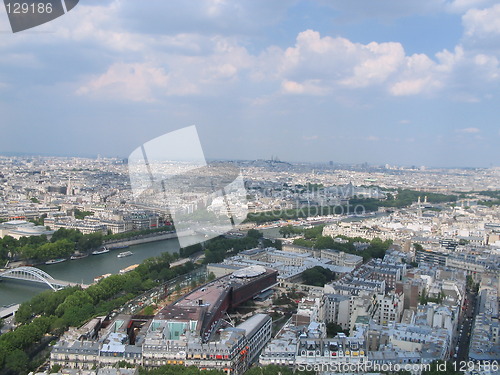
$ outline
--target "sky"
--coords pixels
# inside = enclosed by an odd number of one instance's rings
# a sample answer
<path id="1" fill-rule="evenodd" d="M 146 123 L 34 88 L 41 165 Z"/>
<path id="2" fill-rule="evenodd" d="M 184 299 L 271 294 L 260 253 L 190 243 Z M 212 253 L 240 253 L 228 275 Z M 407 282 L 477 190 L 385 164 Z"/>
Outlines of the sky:
<path id="1" fill-rule="evenodd" d="M 0 8 L 0 153 L 125 157 L 142 144 L 171 131 L 196 125 L 205 156 L 211 159 L 269 159 L 274 156 L 284 161 L 299 161 L 409 165 L 433 167 L 483 167 L 500 166 L 500 4 L 495 0 L 238 0 L 147 0 L 82 0 L 75 8 L 63 16 L 33 29 L 12 34 L 5 8 Z"/>

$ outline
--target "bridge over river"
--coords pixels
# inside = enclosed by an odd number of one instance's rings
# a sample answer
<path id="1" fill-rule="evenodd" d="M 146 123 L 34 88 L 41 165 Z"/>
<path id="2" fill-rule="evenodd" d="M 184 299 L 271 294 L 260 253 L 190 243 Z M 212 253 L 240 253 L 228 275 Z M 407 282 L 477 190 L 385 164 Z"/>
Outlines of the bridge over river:
<path id="1" fill-rule="evenodd" d="M 27 281 L 39 283 L 43 283 L 49 286 L 51 289 L 56 290 L 62 289 L 69 286 L 76 286 L 78 285 L 85 289 L 88 285 L 65 281 L 63 280 L 56 280 L 50 275 L 44 271 L 34 267 L 26 266 L 19 267 L 10 269 L 0 272 L 0 280 L 3 278 Z"/>

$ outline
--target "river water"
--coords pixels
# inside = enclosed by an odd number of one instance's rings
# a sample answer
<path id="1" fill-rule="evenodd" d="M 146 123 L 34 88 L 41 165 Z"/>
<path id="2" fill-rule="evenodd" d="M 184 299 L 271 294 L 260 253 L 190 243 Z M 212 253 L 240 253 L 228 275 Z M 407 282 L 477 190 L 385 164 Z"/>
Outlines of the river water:
<path id="1" fill-rule="evenodd" d="M 116 274 L 122 269 L 128 266 L 140 263 L 146 259 L 152 257 L 157 256 L 165 252 L 170 253 L 179 252 L 179 241 L 175 238 L 166 240 L 159 241 L 130 246 L 129 248 L 113 250 L 108 253 L 97 255 L 91 255 L 86 258 L 77 260 L 69 260 L 65 262 L 51 265 L 41 265 L 36 267 L 42 269 L 56 279 L 73 282 L 88 284 L 92 283 L 94 278 L 107 273 Z M 38 283 L 3 279 L 0 283 L 0 306 L 5 305 L 24 302 L 49 287 Z M 133 255 L 122 258 L 116 258 L 121 251 L 131 251 Z M 204 236 L 192 236 L 200 241 L 204 241 Z"/>
<path id="2" fill-rule="evenodd" d="M 56 279 L 80 283 L 88 284 L 92 283 L 95 277 L 108 273 L 116 274 L 119 270 L 131 265 L 140 263 L 144 260 L 151 257 L 157 256 L 165 252 L 171 253 L 178 252 L 179 248 L 178 240 L 175 238 L 160 241 L 130 246 L 127 250 L 133 252 L 133 255 L 123 258 L 117 258 L 117 254 L 126 250 L 113 250 L 108 253 L 97 255 L 91 255 L 86 258 L 78 260 L 72 260 L 57 264 L 51 265 L 42 265 L 37 267 L 45 271 Z M 15 303 L 20 303 L 29 299 L 47 288 L 42 284 L 4 279 L 0 283 L 0 306 Z M 260 229 L 267 238 L 280 238 L 279 228 L 268 228 L 266 229 Z M 365 218 L 344 218 L 343 221 L 351 221 L 362 220 Z M 200 242 L 204 240 L 204 236 L 199 235 L 193 237 Z M 375 216 L 381 216 L 386 215 L 380 213 Z"/>

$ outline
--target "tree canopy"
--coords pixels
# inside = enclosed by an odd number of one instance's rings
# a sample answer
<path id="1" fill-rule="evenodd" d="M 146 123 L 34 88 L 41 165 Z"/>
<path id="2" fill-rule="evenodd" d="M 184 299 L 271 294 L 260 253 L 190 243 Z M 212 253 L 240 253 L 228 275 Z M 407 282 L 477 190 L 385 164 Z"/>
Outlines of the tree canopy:
<path id="1" fill-rule="evenodd" d="M 335 276 L 334 272 L 326 268 L 319 266 L 317 266 L 306 270 L 302 272 L 302 279 L 304 284 L 316 286 L 324 286 L 328 282 L 333 280 Z"/>

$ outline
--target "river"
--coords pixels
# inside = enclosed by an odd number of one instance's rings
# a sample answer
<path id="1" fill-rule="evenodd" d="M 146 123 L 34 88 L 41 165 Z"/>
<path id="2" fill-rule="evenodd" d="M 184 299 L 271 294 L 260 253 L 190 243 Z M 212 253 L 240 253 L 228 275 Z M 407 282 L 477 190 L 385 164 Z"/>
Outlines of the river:
<path id="1" fill-rule="evenodd" d="M 86 258 L 77 260 L 69 260 L 65 262 L 51 265 L 41 265 L 36 267 L 43 270 L 49 274 L 55 279 L 87 284 L 92 283 L 95 277 L 108 273 L 116 274 L 122 269 L 128 266 L 140 263 L 144 260 L 151 257 L 157 256 L 165 252 L 170 253 L 179 252 L 179 241 L 175 238 L 171 239 L 135 245 L 133 245 L 126 249 L 120 250 L 113 250 L 108 253 L 97 255 L 91 255 Z M 0 306 L 5 305 L 24 302 L 42 291 L 49 289 L 42 284 L 5 279 L 0 282 Z M 117 254 L 126 250 L 131 251 L 133 255 L 122 258 L 117 258 Z M 204 241 L 204 236 L 194 236 L 198 241 Z"/>
<path id="2" fill-rule="evenodd" d="M 129 257 L 121 258 L 117 258 L 117 254 L 123 250 L 113 250 L 108 253 L 97 255 L 91 255 L 85 259 L 67 261 L 62 263 L 51 265 L 42 265 L 37 267 L 45 271 L 56 279 L 79 283 L 90 284 L 96 276 L 102 275 L 108 273 L 118 273 L 120 269 L 139 263 L 148 258 L 160 255 L 165 252 L 171 253 L 178 252 L 179 248 L 178 240 L 174 238 L 166 240 L 135 245 L 130 246 L 127 250 L 135 253 Z M 20 303 L 29 299 L 47 288 L 42 284 L 4 279 L 0 283 L 0 306 L 15 303 Z M 279 228 L 268 228 L 266 229 L 260 229 L 266 237 L 272 238 L 276 238 L 280 237 Z M 365 218 L 343 218 L 343 221 L 363 220 Z M 204 236 L 199 235 L 194 237 L 199 241 L 204 241 Z M 378 213 L 376 216 L 384 216 L 385 214 Z"/>

